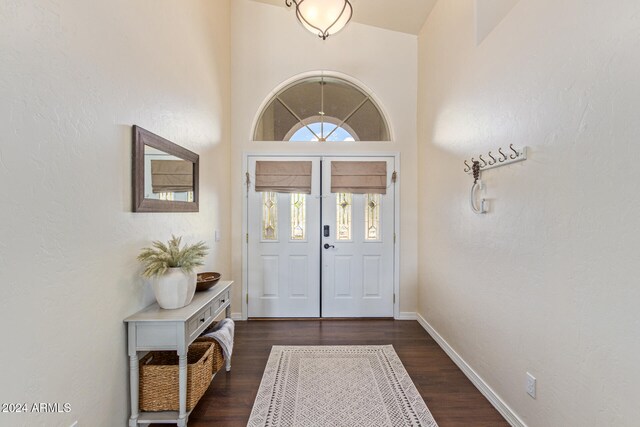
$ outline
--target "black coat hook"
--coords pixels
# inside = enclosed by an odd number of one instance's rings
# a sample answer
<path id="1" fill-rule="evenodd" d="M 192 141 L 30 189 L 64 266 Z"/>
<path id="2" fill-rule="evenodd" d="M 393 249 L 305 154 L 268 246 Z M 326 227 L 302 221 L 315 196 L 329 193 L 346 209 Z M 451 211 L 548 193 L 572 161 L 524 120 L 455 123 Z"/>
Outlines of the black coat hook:
<path id="1" fill-rule="evenodd" d="M 491 159 L 488 163 L 489 165 L 493 165 L 497 163 L 497 161 L 492 155 L 490 150 L 488 154 L 489 156 L 492 160 L 491 162 Z"/>
<path id="2" fill-rule="evenodd" d="M 480 161 L 484 162 L 483 163 L 481 167 L 486 167 L 488 163 L 482 158 L 482 155 L 479 156 Z"/>
<path id="3" fill-rule="evenodd" d="M 499 162 L 503 162 L 507 160 L 508 159 L 507 155 L 502 152 L 502 148 L 499 148 L 498 152 L 504 157 L 500 158 L 499 157 Z"/>
<path id="4" fill-rule="evenodd" d="M 510 155 L 511 160 L 512 159 L 515 159 L 519 157 L 520 156 L 520 152 L 519 154 L 518 151 L 513 148 L 513 144 L 510 144 L 509 146 L 510 148 L 515 154 Z"/>
<path id="5" fill-rule="evenodd" d="M 466 167 L 464 170 L 465 173 L 467 173 L 471 171 L 471 167 L 467 162 L 465 159 L 464 163 Z"/>

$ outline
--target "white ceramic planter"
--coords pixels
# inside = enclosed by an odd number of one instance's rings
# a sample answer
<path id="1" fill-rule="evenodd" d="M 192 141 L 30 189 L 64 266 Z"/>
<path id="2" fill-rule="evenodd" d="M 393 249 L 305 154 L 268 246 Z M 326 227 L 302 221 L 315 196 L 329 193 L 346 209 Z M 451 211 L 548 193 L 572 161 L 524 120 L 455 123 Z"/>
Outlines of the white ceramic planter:
<path id="1" fill-rule="evenodd" d="M 192 300 L 195 293 L 196 285 L 196 272 L 186 273 L 180 268 L 169 268 L 165 274 L 154 278 L 152 282 L 152 287 L 159 306 L 164 309 L 176 309 L 181 308 L 189 304 Z"/>

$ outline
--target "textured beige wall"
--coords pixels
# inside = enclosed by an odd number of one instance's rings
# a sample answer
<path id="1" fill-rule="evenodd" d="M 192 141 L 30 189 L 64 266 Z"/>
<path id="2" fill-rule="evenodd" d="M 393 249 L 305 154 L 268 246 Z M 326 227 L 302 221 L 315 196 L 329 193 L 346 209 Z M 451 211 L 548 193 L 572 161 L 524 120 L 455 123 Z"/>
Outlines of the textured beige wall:
<path id="1" fill-rule="evenodd" d="M 64 426 L 78 420 L 80 426 L 124 426 L 128 415 L 128 376 L 125 327 L 121 320 L 154 300 L 148 285 L 139 277 L 140 267 L 135 258 L 140 248 L 154 239 L 165 239 L 175 232 L 190 241 L 204 239 L 212 248 L 206 265 L 230 278 L 229 139 L 230 80 L 229 39 L 229 1 L 178 0 L 46 1 L 0 0 L 0 283 L 3 291 L 0 300 L 0 402 L 70 402 L 71 414 L 0 415 L 0 426 Z M 131 214 L 131 124 L 137 124 L 201 154 L 201 213 L 179 214 Z M 221 242 L 214 242 L 214 229 L 223 230 Z"/>
<path id="2" fill-rule="evenodd" d="M 240 281 L 242 277 L 242 188 L 244 178 L 242 160 L 244 152 L 279 153 L 346 153 L 399 152 L 401 156 L 401 183 L 400 190 L 401 212 L 400 308 L 402 312 L 416 312 L 417 268 L 417 152 L 416 131 L 417 37 L 354 23 L 334 37 L 323 41 L 303 29 L 296 19 L 293 11 L 247 0 L 234 0 L 232 4 L 232 161 L 233 173 L 232 180 L 233 236 L 233 278 Z M 354 145 L 256 142 L 251 141 L 253 121 L 262 103 L 277 86 L 289 79 L 302 73 L 321 70 L 334 71 L 351 76 L 368 87 L 372 91 L 390 119 L 394 142 L 358 143 Z M 240 298 L 240 288 L 236 287 L 234 297 Z"/>
<path id="3" fill-rule="evenodd" d="M 419 37 L 419 75 L 420 313 L 529 426 L 637 426 L 640 415 L 638 400 L 640 333 L 638 270 L 640 263 L 640 197 L 636 188 L 640 150 L 640 4 L 637 0 L 601 1 L 520 0 L 479 46 L 475 43 L 473 0 L 439 1 Z M 462 160 L 513 143 L 532 147 L 529 161 L 483 173 L 492 212 L 481 217 L 471 212 L 468 199 L 472 179 L 462 171 Z M 538 377 L 538 396 L 535 401 L 525 393 L 525 371 Z"/>

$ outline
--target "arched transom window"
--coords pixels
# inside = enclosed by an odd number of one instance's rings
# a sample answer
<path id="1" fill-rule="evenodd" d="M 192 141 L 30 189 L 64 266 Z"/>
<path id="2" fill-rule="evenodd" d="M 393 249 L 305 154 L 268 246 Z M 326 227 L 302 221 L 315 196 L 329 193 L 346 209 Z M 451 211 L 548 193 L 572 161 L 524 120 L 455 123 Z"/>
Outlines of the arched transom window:
<path id="1" fill-rule="evenodd" d="M 388 141 L 390 138 L 388 126 L 380 110 L 370 95 L 346 80 L 334 77 L 317 76 L 300 80 L 277 92 L 262 111 L 254 132 L 254 141 L 313 141 L 328 142 L 351 141 Z"/>

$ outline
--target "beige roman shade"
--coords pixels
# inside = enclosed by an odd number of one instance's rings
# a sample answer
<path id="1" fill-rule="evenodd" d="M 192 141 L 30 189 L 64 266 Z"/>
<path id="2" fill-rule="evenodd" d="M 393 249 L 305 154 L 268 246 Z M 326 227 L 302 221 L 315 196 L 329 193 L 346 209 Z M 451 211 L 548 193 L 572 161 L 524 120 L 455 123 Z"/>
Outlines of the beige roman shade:
<path id="1" fill-rule="evenodd" d="M 193 163 L 185 160 L 151 160 L 151 171 L 152 193 L 177 192 L 186 192 L 193 191 Z"/>
<path id="2" fill-rule="evenodd" d="M 312 162 L 308 161 L 256 161 L 255 192 L 296 193 L 311 194 L 311 184 Z"/>
<path id="3" fill-rule="evenodd" d="M 387 163 L 383 161 L 332 161 L 331 166 L 331 193 L 376 194 L 386 194 L 387 182 Z"/>

